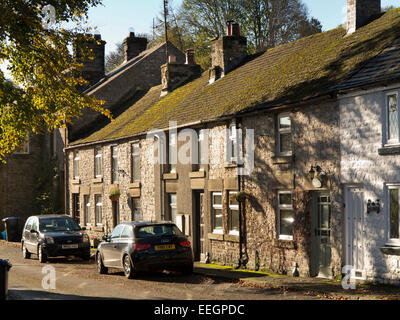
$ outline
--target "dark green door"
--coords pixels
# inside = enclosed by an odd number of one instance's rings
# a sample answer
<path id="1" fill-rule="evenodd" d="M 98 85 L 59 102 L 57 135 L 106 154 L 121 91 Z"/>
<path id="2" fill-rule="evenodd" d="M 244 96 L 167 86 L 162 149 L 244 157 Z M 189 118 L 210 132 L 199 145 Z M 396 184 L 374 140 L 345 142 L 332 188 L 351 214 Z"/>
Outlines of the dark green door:
<path id="1" fill-rule="evenodd" d="M 330 240 L 331 230 L 331 202 L 329 193 L 317 192 L 313 196 L 312 232 L 312 242 L 311 265 L 311 276 L 328 277 L 332 277 L 331 266 L 331 244 Z"/>

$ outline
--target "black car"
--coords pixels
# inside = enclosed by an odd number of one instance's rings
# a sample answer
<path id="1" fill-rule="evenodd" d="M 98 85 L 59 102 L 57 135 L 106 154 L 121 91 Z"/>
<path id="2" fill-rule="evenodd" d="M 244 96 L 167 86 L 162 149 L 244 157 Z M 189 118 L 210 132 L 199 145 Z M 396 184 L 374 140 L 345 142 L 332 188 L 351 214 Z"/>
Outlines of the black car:
<path id="1" fill-rule="evenodd" d="M 133 278 L 139 271 L 158 271 L 167 270 L 178 271 L 188 274 L 193 273 L 193 256 L 190 242 L 174 223 L 170 222 L 130 222 L 117 225 L 110 235 L 104 238 L 105 241 L 100 244 L 97 249 L 96 256 L 97 267 L 100 274 L 104 274 L 108 272 L 109 267 L 114 268 L 123 269 L 127 278 Z"/>
<path id="2" fill-rule="evenodd" d="M 48 215 L 44 216 L 32 216 L 27 219 L 24 227 L 21 241 L 23 256 L 25 259 L 29 259 L 32 253 L 38 255 L 39 261 L 43 263 L 46 262 L 48 257 L 67 256 L 79 256 L 86 260 L 90 260 L 90 243 L 89 236 L 80 227 L 75 220 L 68 216 L 64 215 Z"/>

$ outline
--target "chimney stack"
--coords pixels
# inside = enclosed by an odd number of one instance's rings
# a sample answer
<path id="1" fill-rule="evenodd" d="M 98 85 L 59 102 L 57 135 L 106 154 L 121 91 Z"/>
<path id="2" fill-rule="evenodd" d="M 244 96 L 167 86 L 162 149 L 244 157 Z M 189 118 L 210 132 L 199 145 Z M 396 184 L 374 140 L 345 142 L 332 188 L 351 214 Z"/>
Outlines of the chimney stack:
<path id="1" fill-rule="evenodd" d="M 162 80 L 162 87 L 161 98 L 181 86 L 192 80 L 201 76 L 202 71 L 200 65 L 196 64 L 194 57 L 194 50 L 189 48 L 186 52 L 186 60 L 185 64 L 180 63 L 176 63 L 176 57 L 171 59 L 171 55 L 169 58 L 169 63 L 165 64 L 161 66 Z"/>
<path id="2" fill-rule="evenodd" d="M 381 11 L 381 0 L 347 0 L 347 22 L 346 24 L 347 34 L 350 34 L 354 32 L 359 28 L 367 24 L 380 15 Z"/>
<path id="3" fill-rule="evenodd" d="M 82 76 L 85 80 L 89 81 L 89 85 L 93 85 L 105 76 L 105 46 L 106 42 L 102 40 L 100 34 L 91 35 L 90 33 L 85 35 L 79 35 L 77 41 L 81 44 L 79 45 L 75 44 L 74 49 L 74 53 L 75 59 L 79 62 L 83 64 L 82 71 Z M 85 51 L 88 53 L 82 54 L 81 50 L 79 46 Z M 86 55 L 88 54 L 91 56 L 90 58 Z"/>
<path id="4" fill-rule="evenodd" d="M 189 65 L 193 65 L 197 64 L 195 62 L 195 56 L 194 51 L 193 49 L 189 49 L 187 50 L 186 51 L 186 63 L 184 64 Z"/>
<path id="5" fill-rule="evenodd" d="M 247 55 L 247 38 L 240 35 L 240 28 L 239 24 L 232 21 L 227 21 L 227 35 L 220 38 L 217 38 L 212 41 L 212 66 L 210 72 L 210 83 L 212 83 L 220 78 L 224 77 L 228 73 L 237 67 L 244 59 Z"/>
<path id="6" fill-rule="evenodd" d="M 146 38 L 138 37 L 136 37 L 134 32 L 130 32 L 129 36 L 125 39 L 123 43 L 124 49 L 124 61 L 126 62 L 137 56 L 142 52 L 146 50 L 148 41 Z"/>

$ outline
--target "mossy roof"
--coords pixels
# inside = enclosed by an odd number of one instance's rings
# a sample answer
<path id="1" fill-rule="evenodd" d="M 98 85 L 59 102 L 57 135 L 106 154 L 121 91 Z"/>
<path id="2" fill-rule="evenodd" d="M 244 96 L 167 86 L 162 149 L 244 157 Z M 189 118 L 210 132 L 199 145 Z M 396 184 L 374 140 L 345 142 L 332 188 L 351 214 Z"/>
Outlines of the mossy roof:
<path id="1" fill-rule="evenodd" d="M 73 145 L 116 139 L 143 134 L 155 128 L 161 129 L 168 128 L 169 121 L 177 121 L 179 126 L 199 121 L 209 121 L 261 108 L 265 108 L 296 103 L 323 96 L 332 93 L 333 88 L 353 75 L 387 47 L 391 45 L 400 33 L 400 9 L 394 9 L 348 36 L 342 27 L 314 35 L 283 45 L 271 49 L 260 55 L 248 57 L 245 63 L 211 85 L 206 71 L 201 77 L 181 87 L 160 99 L 161 86 L 154 87 L 142 98 L 112 122 L 87 138 L 74 142 Z"/>

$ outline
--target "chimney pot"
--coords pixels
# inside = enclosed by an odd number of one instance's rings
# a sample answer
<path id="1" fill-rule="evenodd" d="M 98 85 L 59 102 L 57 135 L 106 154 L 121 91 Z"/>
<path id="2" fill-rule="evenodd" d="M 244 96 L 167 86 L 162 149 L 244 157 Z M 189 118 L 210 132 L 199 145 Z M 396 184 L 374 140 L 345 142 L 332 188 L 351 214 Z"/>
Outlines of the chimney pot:
<path id="1" fill-rule="evenodd" d="M 186 51 L 186 64 L 193 65 L 197 63 L 195 63 L 195 59 L 194 55 L 195 57 L 194 51 L 193 49 L 189 49 L 187 50 Z"/>
<path id="2" fill-rule="evenodd" d="M 168 61 L 170 63 L 176 63 L 176 56 L 170 55 Z"/>
<path id="3" fill-rule="evenodd" d="M 232 20 L 228 20 L 230 21 L 227 21 L 227 36 L 234 36 L 239 37 L 240 35 L 240 28 L 239 24 Z"/>

